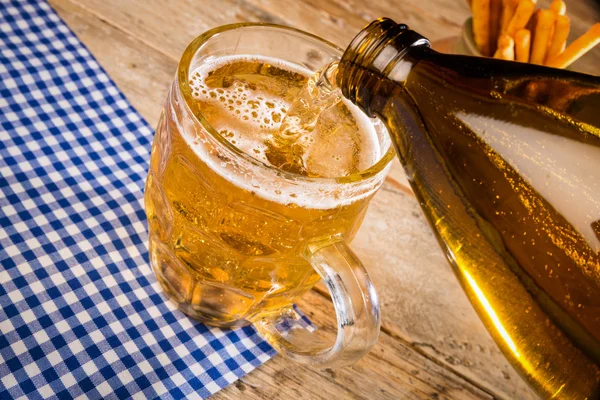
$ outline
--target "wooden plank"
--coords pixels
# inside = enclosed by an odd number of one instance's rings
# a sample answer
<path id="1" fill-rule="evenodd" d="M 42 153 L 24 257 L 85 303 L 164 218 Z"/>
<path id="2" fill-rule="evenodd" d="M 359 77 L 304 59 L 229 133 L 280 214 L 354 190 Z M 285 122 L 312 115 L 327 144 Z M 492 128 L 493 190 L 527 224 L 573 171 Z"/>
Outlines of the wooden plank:
<path id="1" fill-rule="evenodd" d="M 414 353 L 443 365 L 443 369 L 454 379 L 461 376 L 501 398 L 531 398 L 528 389 L 508 365 L 487 334 L 455 280 L 421 214 L 416 201 L 403 184 L 392 181 L 376 196 L 368 216 L 353 245 L 371 272 L 381 295 L 383 306 L 384 332 L 390 332 L 388 339 L 412 347 Z M 133 26 L 141 20 L 145 28 L 140 32 L 150 32 L 153 26 L 160 32 L 160 25 L 170 26 L 163 19 L 153 20 L 164 13 L 145 12 L 141 3 L 136 7 L 138 17 L 124 30 L 110 19 L 102 16 L 103 8 L 92 12 L 67 0 L 50 0 L 52 4 L 86 44 L 132 102 L 151 123 L 155 123 L 176 67 L 176 61 L 159 42 L 151 44 L 149 37 L 133 31 Z M 345 393 L 339 385 L 328 389 L 318 389 L 318 393 L 329 396 L 331 390 L 338 394 Z M 315 378 L 315 388 L 325 384 L 317 379 L 313 372 L 301 371 L 309 382 Z M 276 367 L 286 371 L 291 368 L 288 362 L 276 360 Z M 126 18 L 131 18 L 133 11 L 127 8 L 121 14 Z M 169 43 L 184 47 L 180 40 L 170 37 Z M 406 350 L 387 350 L 406 358 Z M 178 17 L 171 13 L 168 18 L 178 21 Z M 185 29 L 181 29 L 182 35 L 190 33 Z M 398 390 L 406 390 L 400 383 Z"/>
<path id="2" fill-rule="evenodd" d="M 377 17 L 385 16 L 400 22 L 408 24 L 410 28 L 420 32 L 434 43 L 437 41 L 460 35 L 463 23 L 471 15 L 466 1 L 458 2 L 446 0 L 404 0 L 400 8 L 395 0 L 385 0 L 374 2 L 366 2 L 359 0 L 332 0 L 328 1 L 312 0 L 304 0 L 304 2 L 319 8 L 335 19 L 342 19 L 355 22 L 350 26 L 359 28 Z M 600 9 L 590 1 L 568 2 L 567 15 L 572 19 L 569 43 L 587 31 L 592 25 L 600 20 Z M 600 74 L 600 45 L 591 51 L 571 66 L 572 70 L 596 75 Z M 285 8 L 276 0 L 247 0 L 259 3 L 268 2 L 270 6 L 269 10 L 276 10 L 285 14 Z M 536 6 L 547 9 L 552 0 L 540 0 Z"/>
<path id="3" fill-rule="evenodd" d="M 123 2 L 116 0 L 105 1 L 99 0 L 77 1 L 79 7 L 103 21 L 107 21 L 118 30 L 173 60 L 178 61 L 185 48 L 196 37 L 207 30 L 220 25 L 248 21 L 258 21 L 276 23 L 285 23 L 285 21 L 276 18 L 253 6 L 241 1 L 229 0 L 196 2 L 151 0 L 136 2 L 129 1 Z"/>
<path id="4" fill-rule="evenodd" d="M 301 29 L 314 32 L 321 36 L 329 39 L 341 46 L 345 47 L 361 28 L 376 18 L 385 16 L 406 24 L 433 40 L 455 34 L 460 30 L 461 23 L 465 20 L 468 12 L 467 8 L 461 2 L 454 7 L 447 7 L 442 10 L 458 16 L 457 23 L 441 15 L 437 20 L 432 20 L 432 12 L 435 8 L 435 2 L 440 1 L 446 2 L 448 0 L 429 0 L 421 3 L 431 10 L 428 10 L 415 6 L 416 0 L 403 1 L 401 5 L 394 1 L 381 1 L 367 2 L 359 0 L 333 0 L 329 1 L 307 0 L 300 2 L 292 0 L 245 0 Z M 341 34 L 330 30 L 330 21 L 344 30 Z M 318 21 L 315 20 L 314 15 L 320 15 Z M 437 14 L 441 14 L 441 10 L 438 9 Z M 296 13 L 289 12 L 292 8 Z"/>
<path id="5" fill-rule="evenodd" d="M 259 21 L 292 25 L 324 37 L 343 47 L 367 23 L 377 17 L 386 16 L 407 24 L 433 41 L 459 35 L 463 21 L 471 15 L 465 3 L 446 0 L 430 0 L 426 1 L 412 0 L 403 1 L 401 7 L 393 0 L 366 2 L 359 0 L 332 0 L 328 1 L 312 0 L 232 0 L 193 2 L 148 0 L 143 3 L 93 0 L 80 1 L 81 6 L 102 19 L 109 21 L 123 31 L 132 35 L 148 45 L 176 60 L 194 37 L 208 29 L 222 24 L 245 21 Z M 569 3 L 568 14 L 573 20 L 570 41 L 579 36 L 600 18 L 600 11 L 589 1 Z M 600 46 L 572 65 L 574 70 L 597 74 L 600 61 Z M 547 6 L 550 0 L 540 0 L 540 6 Z M 151 21 L 162 21 L 157 25 Z"/>
<path id="6" fill-rule="evenodd" d="M 486 388 L 497 396 L 509 399 L 534 399 L 533 394 L 504 358 L 480 321 L 457 282 L 428 225 L 417 202 L 411 194 L 386 183 L 372 202 L 364 222 L 352 244 L 354 250 L 367 266 L 379 292 L 382 303 L 384 327 L 390 333 L 405 340 L 464 376 Z"/>
<path id="7" fill-rule="evenodd" d="M 424 2 L 416 0 L 403 1 L 400 8 L 394 0 L 367 2 L 359 0 L 304 0 L 304 2 L 275 0 L 245 0 L 250 4 L 275 16 L 286 23 L 325 37 L 342 47 L 365 25 L 380 16 L 390 17 L 396 21 L 408 24 L 411 28 L 423 34 L 433 42 L 460 35 L 463 23 L 470 15 L 466 2 L 450 2 L 446 0 L 428 0 Z M 569 36 L 569 43 L 580 36 L 600 18 L 600 11 L 592 7 L 589 1 L 569 3 L 568 15 L 572 20 L 572 29 Z M 571 70 L 594 74 L 600 74 L 600 45 L 572 65 Z M 547 7 L 551 0 L 540 1 L 540 6 Z M 320 16 L 319 23 L 315 24 L 315 14 Z M 340 27 L 344 28 L 343 32 L 339 33 Z"/>
<path id="8" fill-rule="evenodd" d="M 145 119 L 153 126 L 157 123 L 163 104 L 176 71 L 177 65 L 176 61 L 154 51 L 125 35 L 107 22 L 92 16 L 85 10 L 66 1 L 50 1 L 50 3 L 63 19 L 89 49 L 97 58 L 99 62 Z"/>
<path id="9" fill-rule="evenodd" d="M 305 399 L 337 399 L 341 398 L 373 400 L 380 399 L 433 399 L 437 398 L 466 400 L 471 399 L 491 399 L 492 396 L 474 387 L 431 360 L 416 352 L 409 346 L 382 332 L 378 342 L 370 353 L 351 368 L 333 370 L 321 370 L 295 365 L 279 356 L 252 372 L 237 383 L 219 393 L 214 397 L 218 399 L 240 398 L 249 399 L 280 399 L 284 398 Z M 332 304 L 326 298 L 314 292 L 309 292 L 298 304 L 303 310 L 310 310 L 311 319 L 319 321 L 331 321 Z M 323 329 L 330 332 L 334 327 L 328 322 Z"/>

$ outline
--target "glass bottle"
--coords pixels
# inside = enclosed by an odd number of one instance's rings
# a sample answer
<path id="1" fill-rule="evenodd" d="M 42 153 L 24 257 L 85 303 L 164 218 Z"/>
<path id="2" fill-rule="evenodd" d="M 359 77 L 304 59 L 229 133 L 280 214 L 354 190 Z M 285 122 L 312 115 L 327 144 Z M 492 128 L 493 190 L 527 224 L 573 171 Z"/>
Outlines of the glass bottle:
<path id="1" fill-rule="evenodd" d="M 463 288 L 494 339 L 513 365 L 544 398 L 589 399 L 600 397 L 600 78 L 536 65 L 473 57 L 442 54 L 431 49 L 426 39 L 406 26 L 387 19 L 378 19 L 361 31 L 346 50 L 338 67 L 337 82 L 344 95 L 370 116 L 380 118 L 387 127 L 414 192 Z"/>

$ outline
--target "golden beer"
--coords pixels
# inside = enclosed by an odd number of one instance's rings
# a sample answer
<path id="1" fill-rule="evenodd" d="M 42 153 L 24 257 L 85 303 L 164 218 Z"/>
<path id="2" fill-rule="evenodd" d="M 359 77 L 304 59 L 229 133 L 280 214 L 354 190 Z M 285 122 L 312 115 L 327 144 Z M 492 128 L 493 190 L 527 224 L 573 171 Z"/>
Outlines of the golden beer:
<path id="1" fill-rule="evenodd" d="M 316 283 L 320 278 L 306 258 L 307 247 L 337 240 L 351 241 L 364 217 L 370 199 L 384 179 L 386 160 L 380 160 L 389 147 L 385 134 L 379 136 L 371 121 L 349 103 L 343 102 L 325 111 L 310 134 L 302 138 L 305 169 L 294 174 L 270 165 L 265 153 L 291 150 L 269 148 L 272 138 L 292 101 L 305 84 L 312 71 L 276 58 L 242 55 L 211 57 L 191 72 L 183 88 L 174 84 L 157 128 L 145 194 L 145 201 L 149 224 L 151 263 L 164 290 L 183 312 L 202 321 L 220 326 L 241 326 L 256 313 L 283 308 Z"/>

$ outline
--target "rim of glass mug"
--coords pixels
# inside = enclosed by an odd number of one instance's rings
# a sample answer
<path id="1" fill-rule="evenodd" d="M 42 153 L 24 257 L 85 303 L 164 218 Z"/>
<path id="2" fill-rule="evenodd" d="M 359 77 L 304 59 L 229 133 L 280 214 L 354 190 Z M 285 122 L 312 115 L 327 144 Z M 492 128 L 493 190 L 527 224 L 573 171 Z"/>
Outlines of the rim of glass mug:
<path id="1" fill-rule="evenodd" d="M 309 177 L 284 171 L 263 162 L 246 153 L 228 141 L 220 134 L 213 127 L 204 117 L 198 105 L 193 99 L 189 84 L 190 65 L 194 63 L 194 57 L 203 46 L 210 40 L 225 32 L 254 28 L 267 29 L 299 35 L 306 39 L 314 41 L 334 51 L 339 59 L 343 53 L 343 49 L 328 41 L 313 34 L 287 26 L 265 23 L 236 23 L 213 28 L 194 39 L 185 50 L 178 65 L 177 78 L 179 89 L 189 110 L 194 117 L 211 136 L 221 145 L 240 159 L 264 170 L 275 172 L 278 179 L 292 180 L 296 183 L 308 182 L 317 183 L 325 185 L 356 184 L 372 178 L 381 178 L 380 174 L 386 169 L 395 156 L 395 150 L 390 142 L 386 149 L 382 149 L 382 155 L 377 162 L 365 170 L 346 176 L 330 178 L 318 177 Z"/>

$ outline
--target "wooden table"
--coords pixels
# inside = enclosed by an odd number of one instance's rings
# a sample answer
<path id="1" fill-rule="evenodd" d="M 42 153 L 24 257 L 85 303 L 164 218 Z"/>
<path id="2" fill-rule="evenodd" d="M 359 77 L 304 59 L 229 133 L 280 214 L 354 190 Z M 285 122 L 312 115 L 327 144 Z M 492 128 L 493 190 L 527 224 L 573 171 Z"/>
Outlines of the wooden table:
<path id="1" fill-rule="evenodd" d="M 382 306 L 383 324 L 379 342 L 367 357 L 351 368 L 339 370 L 319 370 L 297 366 L 278 356 L 214 396 L 218 399 L 334 399 L 349 398 L 374 399 L 535 399 L 534 395 L 503 357 L 468 302 L 436 242 L 404 177 L 401 167 L 396 163 L 382 189 L 374 199 L 353 247 L 367 266 L 379 290 Z M 238 21 L 260 21 L 289 25 L 317 34 L 344 47 L 364 25 L 379 16 L 386 16 L 407 24 L 433 41 L 458 34 L 469 13 L 465 0 L 225 0 L 50 0 L 51 4 L 100 62 L 131 102 L 152 125 L 156 123 L 181 54 L 192 39 L 209 28 Z M 579 35 L 600 19 L 600 4 L 591 0 L 568 0 L 568 14 L 572 19 L 572 37 Z M 318 289 L 307 294 L 300 304 L 316 320 L 333 308 L 327 297 Z M 577 70 L 600 74 L 600 49 L 597 48 L 573 66 Z"/>

